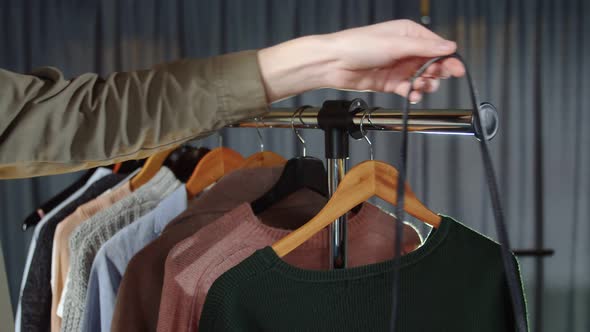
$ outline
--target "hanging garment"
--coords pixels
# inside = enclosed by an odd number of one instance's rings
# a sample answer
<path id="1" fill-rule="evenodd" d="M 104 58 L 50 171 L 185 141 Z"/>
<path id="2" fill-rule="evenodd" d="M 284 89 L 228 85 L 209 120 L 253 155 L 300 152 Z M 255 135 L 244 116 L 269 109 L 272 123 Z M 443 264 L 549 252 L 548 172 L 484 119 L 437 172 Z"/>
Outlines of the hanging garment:
<path id="1" fill-rule="evenodd" d="M 43 203 L 33 212 L 27 216 L 23 222 L 23 230 L 27 231 L 26 230 L 30 228 L 35 226 L 46 214 L 52 210 L 85 185 L 93 174 L 95 173 L 96 169 L 89 169 L 81 176 L 75 181 L 69 185 L 60 192 L 47 201 Z"/>
<path id="2" fill-rule="evenodd" d="M 217 219 L 243 202 L 253 201 L 270 189 L 280 176 L 282 172 L 282 167 L 270 168 L 239 169 L 223 177 L 218 183 L 189 203 L 188 209 L 169 224 L 165 229 L 162 235 L 136 254 L 129 262 L 119 289 L 111 329 L 114 332 L 141 331 L 156 331 L 159 308 L 162 292 L 166 259 L 170 251 L 176 244 L 190 236 L 211 222 Z"/>
<path id="3" fill-rule="evenodd" d="M 62 300 L 65 291 L 67 275 L 70 268 L 70 237 L 75 230 L 86 221 L 102 210 L 108 208 L 117 202 L 130 195 L 131 191 L 128 182 L 125 178 L 122 185 L 107 191 L 93 200 L 81 205 L 61 222 L 60 222 L 55 231 L 52 252 L 51 288 L 52 292 L 51 309 L 51 332 L 57 332 L 61 330 L 61 314 L 58 315 L 58 309 Z"/>
<path id="4" fill-rule="evenodd" d="M 10 301 L 9 287 L 6 272 L 4 260 L 4 256 L 1 243 L 0 244 L 0 319 L 4 328 L 8 331 L 14 330 L 14 318 L 12 308 Z"/>
<path id="5" fill-rule="evenodd" d="M 121 230 L 103 245 L 97 253 L 92 266 L 88 285 L 82 330 L 87 332 L 94 331 L 110 331 L 112 318 L 118 289 L 126 267 L 133 256 L 150 242 L 159 236 L 167 224 L 187 208 L 187 193 L 184 186 L 179 186 L 176 190 L 158 204 L 155 209 Z"/>
<path id="6" fill-rule="evenodd" d="M 83 314 L 89 275 L 93 260 L 100 247 L 118 231 L 150 211 L 163 199 L 181 185 L 172 172 L 167 167 L 162 167 L 158 173 L 147 183 L 128 196 L 107 209 L 95 215 L 79 227 L 70 237 L 71 264 L 68 274 L 70 287 L 66 286 L 66 290 L 63 299 L 62 331 L 79 331 Z"/>
<path id="7" fill-rule="evenodd" d="M 51 308 L 52 290 L 50 286 L 51 282 L 52 267 L 51 263 L 52 259 L 52 250 L 55 231 L 59 223 L 75 210 L 80 205 L 91 200 L 106 190 L 112 187 L 122 180 L 126 176 L 115 174 L 110 174 L 105 176 L 93 183 L 78 197 L 65 206 L 45 223 L 39 233 L 36 247 L 31 262 L 31 268 L 27 277 L 21 300 L 22 306 L 22 328 L 26 331 L 46 331 L 51 322 Z"/>
<path id="8" fill-rule="evenodd" d="M 44 216 L 34 229 L 33 235 L 30 243 L 24 270 L 22 278 L 19 296 L 19 301 L 17 307 L 17 311 L 15 319 L 15 331 L 22 331 L 23 307 L 21 301 L 23 293 L 28 277 L 28 275 L 35 250 L 40 231 L 53 216 L 63 208 L 81 195 L 93 183 L 105 176 L 112 173 L 111 170 L 104 168 L 98 168 L 83 187 L 79 189 L 73 194 Z M 32 322 L 31 326 L 33 326 L 37 323 Z"/>
<path id="9" fill-rule="evenodd" d="M 200 329 L 205 332 L 212 331 L 389 331 L 393 284 L 393 268 L 396 260 L 339 270 L 317 271 L 298 268 L 279 258 L 270 246 L 260 250 L 216 280 L 208 294 L 201 318 Z M 511 311 L 510 296 L 503 270 L 500 248 L 498 244 L 448 217 L 443 217 L 440 227 L 433 230 L 423 245 L 414 251 L 400 258 L 400 314 L 395 331 L 425 331 L 484 332 L 515 331 L 515 323 Z"/>
<path id="10" fill-rule="evenodd" d="M 257 250 L 272 244 L 292 231 L 267 226 L 252 211 L 250 205 L 246 202 L 177 245 L 169 254 L 166 264 L 166 274 L 158 323 L 158 332 L 177 331 L 198 331 L 198 322 L 207 293 L 213 282 L 222 274 L 245 259 Z M 348 222 L 349 262 L 351 267 L 361 265 L 374 263 L 392 258 L 393 244 L 395 237 L 393 224 L 397 221 L 391 216 L 375 206 L 365 202 L 358 214 L 350 216 Z M 288 255 L 286 261 L 298 267 L 316 270 L 329 269 L 329 252 L 328 229 L 324 229 Z M 289 217 L 300 221 L 296 228 L 310 219 L 325 205 L 326 198 L 315 194 L 321 199 L 309 200 L 314 194 L 308 191 L 302 191 L 302 196 L 297 198 L 291 195 L 289 199 L 275 205 L 270 209 L 281 209 L 279 216 L 268 215 L 269 218 L 275 217 L 279 220 Z M 405 242 L 402 246 L 409 252 L 417 248 L 421 243 L 419 235 L 411 225 L 404 224 Z M 211 240 L 209 230 L 214 228 L 223 229 L 226 233 L 219 239 Z"/>

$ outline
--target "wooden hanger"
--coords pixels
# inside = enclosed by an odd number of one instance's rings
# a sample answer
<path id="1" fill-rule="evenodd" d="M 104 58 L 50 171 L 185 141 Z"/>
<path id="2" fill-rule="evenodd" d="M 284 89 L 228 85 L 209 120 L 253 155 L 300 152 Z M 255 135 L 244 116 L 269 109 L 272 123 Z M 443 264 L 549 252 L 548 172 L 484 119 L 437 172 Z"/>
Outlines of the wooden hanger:
<path id="1" fill-rule="evenodd" d="M 239 153 L 231 149 L 223 147 L 220 147 L 212 150 L 203 157 L 186 183 L 186 187 L 189 198 L 193 198 L 207 187 L 216 182 L 225 175 L 241 167 L 245 160 Z"/>
<path id="2" fill-rule="evenodd" d="M 242 168 L 250 168 L 267 167 L 271 167 L 282 166 L 286 164 L 287 160 L 281 156 L 273 152 L 269 151 L 262 151 L 253 154 L 248 157 L 243 163 Z"/>
<path id="3" fill-rule="evenodd" d="M 317 215 L 304 225 L 275 243 L 272 247 L 279 257 L 283 257 L 340 217 L 356 206 L 364 202 L 372 196 L 376 196 L 392 204 L 396 205 L 398 172 L 395 167 L 383 162 L 370 160 L 359 164 L 351 169 L 342 180 L 334 194 L 325 206 Z M 404 209 L 411 215 L 434 227 L 439 227 L 442 218 L 430 210 L 422 203 L 418 199 L 406 183 L 406 189 Z"/>
<path id="4" fill-rule="evenodd" d="M 175 147 L 168 150 L 162 151 L 150 156 L 142 167 L 139 173 L 133 177 L 130 181 L 130 186 L 132 191 L 134 191 L 149 181 L 161 168 L 167 158 L 176 148 Z"/>

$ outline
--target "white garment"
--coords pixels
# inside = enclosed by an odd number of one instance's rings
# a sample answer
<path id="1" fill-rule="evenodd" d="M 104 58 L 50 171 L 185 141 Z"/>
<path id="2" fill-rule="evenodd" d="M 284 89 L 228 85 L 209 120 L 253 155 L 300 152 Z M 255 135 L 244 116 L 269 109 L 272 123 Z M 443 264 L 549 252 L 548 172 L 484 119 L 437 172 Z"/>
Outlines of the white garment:
<path id="1" fill-rule="evenodd" d="M 35 227 L 29 248 L 21 282 L 19 293 L 19 299 L 17 307 L 17 311 L 15 321 L 15 332 L 21 332 L 21 299 L 23 290 L 25 286 L 32 259 L 36 246 L 36 244 L 40 231 L 47 222 L 50 219 L 63 208 L 83 194 L 89 187 L 91 185 L 103 177 L 113 173 L 110 169 L 101 167 L 96 169 L 92 175 L 83 186 L 62 202 L 56 207 L 47 213 L 39 222 Z"/>

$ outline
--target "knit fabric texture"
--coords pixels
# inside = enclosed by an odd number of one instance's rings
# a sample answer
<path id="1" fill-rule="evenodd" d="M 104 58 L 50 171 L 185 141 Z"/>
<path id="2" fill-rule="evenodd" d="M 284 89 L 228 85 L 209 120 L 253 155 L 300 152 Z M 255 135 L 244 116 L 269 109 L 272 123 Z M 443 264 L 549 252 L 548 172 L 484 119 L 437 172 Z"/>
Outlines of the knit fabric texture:
<path id="1" fill-rule="evenodd" d="M 158 331 L 198 331 L 198 322 L 207 293 L 213 282 L 222 274 L 245 259 L 258 249 L 268 246 L 289 234 L 290 230 L 271 227 L 263 224 L 253 212 L 248 203 L 241 205 L 217 221 L 207 226 L 172 250 L 167 260 L 166 273 L 158 323 Z M 358 214 L 349 216 L 348 225 L 348 240 L 350 245 L 348 261 L 350 266 L 355 266 L 374 263 L 392 258 L 395 235 L 394 218 L 371 204 L 365 202 Z M 288 263 L 298 267 L 319 270 L 329 269 L 329 252 L 328 229 L 324 229 L 285 257 Z M 324 205 L 325 199 L 308 202 L 311 206 L 299 205 L 305 201 L 304 197 L 313 197 L 310 192 L 303 192 L 304 196 L 300 199 L 293 198 L 286 201 L 298 202 L 293 208 L 284 210 L 285 215 L 290 215 L 292 219 L 299 219 L 299 227 L 309 221 Z M 421 244 L 421 239 L 415 229 L 408 224 L 404 224 L 404 252 L 412 251 Z M 232 230 L 211 246 L 207 229 L 212 227 Z"/>
<path id="2" fill-rule="evenodd" d="M 104 171 L 97 177 L 91 176 L 88 181 L 87 186 L 81 186 L 84 190 L 82 194 L 62 208 L 56 213 L 40 228 L 29 271 L 25 283 L 21 297 L 22 317 L 21 329 L 25 331 L 47 331 L 47 327 L 50 325 L 52 292 L 49 286 L 51 277 L 51 260 L 54 235 L 57 227 L 59 223 L 75 210 L 78 206 L 91 200 L 123 179 L 123 175 L 110 174 L 102 176 Z"/>
<path id="3" fill-rule="evenodd" d="M 508 288 L 504 274 L 499 244 L 483 236 L 448 217 L 444 217 L 438 229 L 433 230 L 423 245 L 416 250 L 397 259 L 374 264 L 339 270 L 317 271 L 298 268 L 279 258 L 271 247 L 261 249 L 216 280 L 208 294 L 201 318 L 200 331 L 391 331 L 390 325 L 393 284 L 393 269 L 396 263 L 400 263 L 399 314 L 394 331 L 405 332 L 425 331 L 482 332 L 515 331 Z"/>
<path id="4" fill-rule="evenodd" d="M 77 190 L 70 196 L 50 211 L 44 211 L 44 215 L 35 227 L 33 233 L 28 250 L 19 291 L 19 299 L 16 310 L 15 319 L 15 331 L 21 331 L 22 327 L 21 324 L 22 312 L 21 301 L 22 295 L 26 282 L 31 263 L 36 246 L 36 242 L 40 231 L 45 224 L 58 212 L 64 207 L 83 193 L 91 183 L 92 183 L 108 174 L 113 173 L 108 168 L 99 167 L 92 175 L 85 185 Z"/>
<path id="5" fill-rule="evenodd" d="M 153 178 L 131 195 L 118 202 L 106 210 L 100 212 L 81 226 L 94 225 L 87 234 L 76 233 L 71 237 L 70 245 L 72 261 L 69 274 L 71 287 L 66 292 L 64 301 L 62 323 L 62 331 L 79 331 L 81 326 L 89 276 L 94 257 L 102 245 L 121 229 L 151 210 L 165 197 L 178 187 L 180 183 L 169 169 L 163 166 Z M 76 235 L 82 239 L 75 238 Z M 81 245 L 76 246 L 77 242 Z"/>
<path id="6" fill-rule="evenodd" d="M 171 222 L 160 236 L 136 254 L 129 262 L 118 291 L 116 304 L 111 329 L 114 332 L 143 331 L 156 331 L 163 284 L 166 259 L 170 251 L 176 244 L 200 230 L 204 226 L 217 219 L 243 202 L 253 201 L 270 189 L 282 173 L 282 167 L 274 168 L 254 168 L 237 170 L 225 176 L 214 186 L 189 203 L 188 209 Z"/>
<path id="7" fill-rule="evenodd" d="M 52 252 L 52 259 L 51 288 L 52 292 L 51 315 L 51 332 L 57 332 L 61 330 L 62 314 L 58 314 L 58 310 L 63 304 L 63 296 L 66 291 L 66 281 L 70 266 L 70 243 L 71 237 L 78 229 L 81 234 L 82 230 L 90 229 L 90 225 L 83 227 L 78 227 L 102 210 L 108 208 L 117 202 L 131 194 L 131 189 L 127 180 L 120 186 L 104 192 L 98 197 L 88 202 L 77 207 L 75 211 L 66 217 L 57 227 L 54 236 Z M 76 235 L 76 242 L 83 238 Z M 76 243 L 76 249 L 80 244 Z"/>
<path id="8" fill-rule="evenodd" d="M 113 312 L 120 282 L 130 259 L 147 244 L 160 235 L 166 225 L 174 218 L 185 210 L 187 205 L 187 192 L 185 186 L 179 186 L 176 190 L 160 202 L 154 209 L 120 231 L 104 244 L 97 253 L 92 266 L 88 285 L 82 330 L 86 332 L 110 331 Z"/>

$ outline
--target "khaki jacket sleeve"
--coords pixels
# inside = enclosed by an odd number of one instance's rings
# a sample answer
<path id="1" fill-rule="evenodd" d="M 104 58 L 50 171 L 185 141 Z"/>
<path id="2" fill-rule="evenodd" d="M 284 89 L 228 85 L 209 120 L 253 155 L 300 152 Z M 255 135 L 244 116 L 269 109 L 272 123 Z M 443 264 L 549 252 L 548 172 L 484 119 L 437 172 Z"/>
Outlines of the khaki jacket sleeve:
<path id="1" fill-rule="evenodd" d="M 189 140 L 205 136 L 227 125 L 263 114 L 268 108 L 255 51 L 245 51 L 204 59 L 185 60 L 156 66 L 152 69 L 122 73 L 113 73 L 104 80 L 95 74 L 85 74 L 67 81 L 56 68 L 42 68 L 29 75 L 22 75 L 0 69 L 0 178 L 20 178 L 70 172 L 131 159 L 139 159 Z"/>

